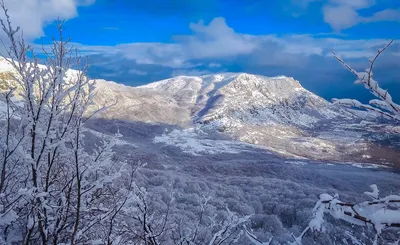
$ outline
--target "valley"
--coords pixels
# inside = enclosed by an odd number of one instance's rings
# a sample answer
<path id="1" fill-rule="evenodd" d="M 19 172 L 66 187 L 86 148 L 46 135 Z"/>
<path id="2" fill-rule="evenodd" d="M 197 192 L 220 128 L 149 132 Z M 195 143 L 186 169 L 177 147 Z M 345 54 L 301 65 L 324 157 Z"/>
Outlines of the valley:
<path id="1" fill-rule="evenodd" d="M 400 142 L 399 133 L 400 127 L 388 124 L 377 117 L 354 110 L 350 111 L 333 104 L 304 89 L 299 82 L 292 78 L 281 76 L 272 78 L 247 74 L 227 73 L 197 77 L 181 76 L 139 87 L 129 87 L 99 79 L 96 91 L 98 95 L 95 99 L 96 108 L 106 105 L 112 106 L 99 116 L 100 118 L 168 125 L 172 125 L 183 130 L 175 129 L 172 134 L 162 133 L 166 137 L 174 137 L 188 130 L 200 137 L 196 132 L 206 132 L 211 135 L 216 134 L 267 149 L 286 157 L 330 161 L 373 163 L 391 167 L 398 167 L 400 163 L 400 154 L 399 145 L 394 142 Z"/>
<path id="2" fill-rule="evenodd" d="M 130 87 L 103 80 L 98 81 L 95 89 L 96 95 L 88 113 L 95 111 L 101 107 L 108 107 L 85 123 L 84 142 L 89 151 L 101 140 L 114 142 L 112 162 L 134 166 L 144 164 L 135 175 L 135 184 L 146 188 L 152 199 L 151 207 L 160 218 L 167 212 L 171 228 L 178 220 L 187 219 L 189 223 L 199 215 L 199 203 L 206 195 L 211 197 L 206 210 L 208 214 L 223 215 L 218 220 L 225 216 L 223 211 L 227 208 L 238 215 L 250 217 L 247 225 L 258 238 L 266 241 L 272 237 L 275 244 L 285 244 L 293 239 L 292 234 L 299 235 L 308 224 L 312 215 L 311 209 L 321 193 L 340 194 L 340 198 L 349 202 L 358 202 L 364 200 L 363 192 L 376 183 L 385 196 L 400 190 L 400 182 L 398 170 L 400 163 L 400 128 L 374 116 L 355 110 L 346 110 L 331 103 L 306 90 L 295 79 L 282 76 L 272 78 L 246 74 L 229 73 L 194 77 L 178 77 L 139 87 Z M 329 219 L 330 224 L 340 224 L 317 236 L 306 236 L 303 240 L 304 244 L 334 244 L 338 238 L 351 242 L 351 237 L 343 236 L 350 226 L 338 220 Z M 369 234 L 369 230 L 360 227 L 352 230 L 354 234 L 365 233 Z M 240 236 L 239 244 L 250 244 L 247 236 Z M 166 245 L 171 243 L 166 232 Z M 73 77 L 74 71 L 69 71 L 69 76 Z M 211 234 L 203 233 L 205 238 Z"/>

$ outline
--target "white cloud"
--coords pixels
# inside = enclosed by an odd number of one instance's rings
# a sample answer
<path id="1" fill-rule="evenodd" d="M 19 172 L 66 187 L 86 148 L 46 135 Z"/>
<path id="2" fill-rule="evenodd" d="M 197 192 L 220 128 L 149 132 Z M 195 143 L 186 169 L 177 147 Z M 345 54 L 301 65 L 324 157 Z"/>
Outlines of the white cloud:
<path id="1" fill-rule="evenodd" d="M 86 6 L 94 3 L 96 0 L 4 0 L 6 6 L 9 10 L 9 14 L 12 22 L 15 26 L 20 26 L 24 33 L 24 36 L 28 39 L 32 39 L 37 38 L 43 35 L 43 27 L 47 24 L 59 18 L 62 19 L 69 19 L 77 16 L 77 6 Z M 0 17 L 4 18 L 3 12 Z"/>
<path id="2" fill-rule="evenodd" d="M 375 0 L 337 0 L 330 0 L 330 3 L 342 6 L 346 6 L 350 7 L 354 9 L 360 9 L 369 7 L 375 4 Z"/>
<path id="3" fill-rule="evenodd" d="M 200 76 L 208 74 L 212 73 L 211 72 L 206 70 L 190 69 L 176 69 L 178 70 L 174 70 L 171 75 L 172 77 L 179 76 Z"/>
<path id="4" fill-rule="evenodd" d="M 119 55 L 124 58 L 130 60 L 134 60 L 139 64 L 144 64 L 149 65 L 156 64 L 176 68 L 189 67 L 194 66 L 186 61 L 191 60 L 208 58 L 210 59 L 217 58 L 227 58 L 242 55 L 249 54 L 257 48 L 261 39 L 248 35 L 236 33 L 233 29 L 228 26 L 223 18 L 214 18 L 207 26 L 202 22 L 189 24 L 194 34 L 175 37 L 176 43 L 169 44 L 163 43 L 139 43 L 121 44 L 114 46 L 86 46 L 78 44 L 74 44 L 83 54 L 88 55 L 98 54 L 109 55 Z"/>
<path id="5" fill-rule="evenodd" d="M 129 60 L 136 60 L 137 63 L 144 64 L 162 64 L 166 66 L 177 67 L 182 66 L 184 62 L 183 57 L 182 49 L 178 45 L 174 44 L 154 43 L 133 43 L 131 44 L 121 44 L 116 46 L 116 50 L 125 58 Z"/>
<path id="6" fill-rule="evenodd" d="M 398 10 L 391 9 L 387 9 L 375 13 L 374 15 L 370 17 L 364 18 L 364 21 L 368 22 L 385 21 L 395 21 L 400 22 L 400 11 Z"/>
<path id="7" fill-rule="evenodd" d="M 192 24 L 193 34 L 177 38 L 175 43 L 139 43 L 121 44 L 114 46 L 88 46 L 76 43 L 72 44 L 84 55 L 90 56 L 96 61 L 93 65 L 107 69 L 121 70 L 121 66 L 115 64 L 123 64 L 131 67 L 125 75 L 140 76 L 148 75 L 155 72 L 148 67 L 163 67 L 168 71 L 174 71 L 173 75 L 188 74 L 202 74 L 208 72 L 208 70 L 225 69 L 226 64 L 240 64 L 244 66 L 270 67 L 306 69 L 319 59 L 324 59 L 331 54 L 332 49 L 342 57 L 348 59 L 359 59 L 366 60 L 374 56 L 378 48 L 387 44 L 388 40 L 381 39 L 359 40 L 348 40 L 338 36 L 296 35 L 251 35 L 238 33 L 228 26 L 222 18 L 216 18 L 208 26 L 203 23 Z"/>
<path id="8" fill-rule="evenodd" d="M 358 14 L 354 9 L 350 7 L 345 5 L 340 5 L 342 6 L 325 6 L 323 10 L 324 14 L 324 21 L 329 24 L 334 30 L 338 31 L 340 30 L 349 28 L 355 25 L 360 22 L 361 18 Z"/>
<path id="9" fill-rule="evenodd" d="M 234 56 L 236 55 L 247 54 L 253 51 L 256 46 L 246 35 L 240 35 L 227 25 L 224 18 L 214 18 L 207 26 L 201 21 L 197 23 L 191 23 L 190 27 L 194 35 L 181 37 L 181 39 L 185 45 L 186 49 L 185 52 L 193 58 L 211 58 L 216 56 L 221 57 Z"/>
<path id="10" fill-rule="evenodd" d="M 178 69 L 185 69 L 197 67 L 199 63 L 206 64 L 211 68 L 220 66 L 220 60 L 234 60 L 236 56 L 251 57 L 249 61 L 257 64 L 264 65 L 303 66 L 308 56 L 319 56 L 323 57 L 331 54 L 330 51 L 333 50 L 345 58 L 370 58 L 375 54 L 377 46 L 384 46 L 388 41 L 384 39 L 358 40 L 349 40 L 336 37 L 308 35 L 286 35 L 282 36 L 270 35 L 263 35 L 255 36 L 237 33 L 224 22 L 223 18 L 216 18 L 208 26 L 201 23 L 192 25 L 193 35 L 178 38 L 175 43 L 140 43 L 122 44 L 114 46 L 88 46 L 77 44 L 73 44 L 85 55 L 99 55 L 104 56 L 104 63 L 107 64 L 108 60 L 116 58 L 134 61 L 136 64 L 147 65 L 158 65 Z"/>
<path id="11" fill-rule="evenodd" d="M 127 72 L 130 74 L 138 75 L 143 76 L 149 74 L 146 72 L 135 69 L 131 69 Z"/>
<path id="12" fill-rule="evenodd" d="M 329 0 L 327 4 L 323 7 L 324 21 L 330 25 L 334 31 L 338 31 L 350 28 L 360 23 L 376 22 L 383 21 L 395 21 L 400 22 L 400 11 L 393 9 L 386 9 L 375 13 L 370 16 L 362 16 L 359 11 L 363 9 L 368 9 L 376 4 L 376 0 Z"/>

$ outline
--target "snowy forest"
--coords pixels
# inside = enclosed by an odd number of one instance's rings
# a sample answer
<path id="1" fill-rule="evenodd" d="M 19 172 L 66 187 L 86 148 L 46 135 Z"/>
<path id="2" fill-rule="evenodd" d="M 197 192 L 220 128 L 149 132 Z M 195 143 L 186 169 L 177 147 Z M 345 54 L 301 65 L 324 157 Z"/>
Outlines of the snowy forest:
<path id="1" fill-rule="evenodd" d="M 131 244 L 160 245 L 164 244 L 197 245 L 249 244 L 258 245 L 289 244 L 298 245 L 305 244 L 400 244 L 400 191 L 394 184 L 392 193 L 390 178 L 377 179 L 377 183 L 355 186 L 359 193 L 323 193 L 318 185 L 303 186 L 286 179 L 271 178 L 263 188 L 255 182 L 241 182 L 240 186 L 249 192 L 252 196 L 228 186 L 223 187 L 173 176 L 160 174 L 148 165 L 147 158 L 120 158 L 120 139 L 126 134 L 118 129 L 113 137 L 93 133 L 89 125 L 96 124 L 97 116 L 113 107 L 113 100 L 100 107 L 94 104 L 96 81 L 87 77 L 88 62 L 70 43 L 70 39 L 64 36 L 64 23 L 60 20 L 56 25 L 59 35 L 53 39 L 51 45 L 44 46 L 37 53 L 37 48 L 25 42 L 22 30 L 14 25 L 4 2 L 1 6 L 6 18 L 1 21 L 2 30 L 8 39 L 3 41 L 6 52 L 3 57 L 14 70 L 2 78 L 0 108 L 0 244 L 94 244 Z M 333 57 L 357 78 L 355 84 L 361 84 L 376 97 L 367 104 L 351 99 L 336 99 L 332 102 L 338 106 L 356 108 L 385 118 L 394 125 L 400 121 L 400 106 L 394 102 L 388 91 L 380 87 L 373 75 L 374 64 L 394 40 L 376 53 L 365 71 L 356 71 L 334 52 Z M 304 181 L 324 181 L 310 171 L 309 177 L 304 177 Z M 332 174 L 332 178 L 338 181 L 338 189 L 350 190 L 349 186 L 340 185 L 341 179 Z M 225 169 L 215 169 L 215 171 L 229 171 Z M 232 177 L 231 182 L 239 181 Z M 384 189 L 380 192 L 381 183 Z"/>

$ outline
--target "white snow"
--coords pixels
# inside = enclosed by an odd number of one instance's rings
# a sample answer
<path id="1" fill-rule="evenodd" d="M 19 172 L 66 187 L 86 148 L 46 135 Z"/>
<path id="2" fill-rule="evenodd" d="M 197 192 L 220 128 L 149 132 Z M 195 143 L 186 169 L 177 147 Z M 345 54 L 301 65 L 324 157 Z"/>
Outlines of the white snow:
<path id="1" fill-rule="evenodd" d="M 292 165 L 302 166 L 307 165 L 307 162 L 301 161 L 288 160 L 284 162 L 287 163 L 288 163 Z"/>
<path id="2" fill-rule="evenodd" d="M 194 155 L 199 155 L 200 153 L 207 154 L 211 154 L 228 153 L 235 154 L 244 151 L 248 150 L 248 148 L 253 146 L 245 143 L 228 140 L 220 140 L 208 139 L 200 137 L 199 138 L 199 134 L 205 134 L 198 129 L 192 128 L 187 129 L 179 130 L 176 129 L 168 133 L 158 136 L 154 137 L 154 142 L 177 147 L 183 150 L 183 152 L 188 153 Z"/>
<path id="3" fill-rule="evenodd" d="M 365 192 L 363 193 L 373 198 L 374 199 L 378 199 L 379 197 L 379 192 L 378 188 L 376 184 L 374 184 L 370 186 L 372 190 L 372 192 Z"/>

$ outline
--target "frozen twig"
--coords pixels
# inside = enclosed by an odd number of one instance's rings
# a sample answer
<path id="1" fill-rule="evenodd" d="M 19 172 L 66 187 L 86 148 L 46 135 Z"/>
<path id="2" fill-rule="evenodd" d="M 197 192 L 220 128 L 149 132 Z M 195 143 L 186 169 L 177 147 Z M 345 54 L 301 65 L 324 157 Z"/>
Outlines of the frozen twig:
<path id="1" fill-rule="evenodd" d="M 363 104 L 357 100 L 351 99 L 333 99 L 334 103 L 342 105 L 349 107 L 354 107 L 363 109 L 377 113 L 380 115 L 394 120 L 400 122 L 400 106 L 393 101 L 391 96 L 388 91 L 381 88 L 378 83 L 373 77 L 373 71 L 374 65 L 377 60 L 382 53 L 393 44 L 394 40 L 391 40 L 388 44 L 381 49 L 379 49 L 376 55 L 371 59 L 369 59 L 370 66 L 363 72 L 359 72 L 354 69 L 349 65 L 334 52 L 333 51 L 334 58 L 338 61 L 357 78 L 355 84 L 364 84 L 365 88 L 369 90 L 372 94 L 378 98 L 370 101 L 369 105 Z"/>

